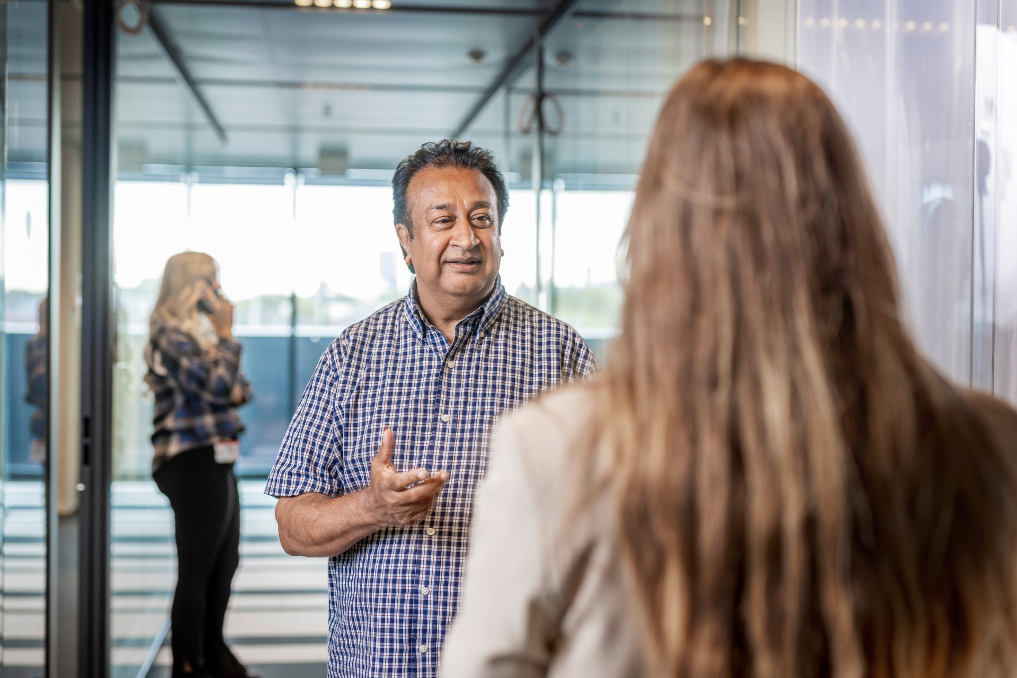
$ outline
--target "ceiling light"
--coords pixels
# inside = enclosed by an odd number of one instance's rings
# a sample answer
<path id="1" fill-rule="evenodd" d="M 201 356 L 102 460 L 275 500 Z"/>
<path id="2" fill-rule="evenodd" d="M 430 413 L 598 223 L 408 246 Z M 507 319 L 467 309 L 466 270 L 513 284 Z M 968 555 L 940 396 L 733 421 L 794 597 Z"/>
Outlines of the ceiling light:
<path id="1" fill-rule="evenodd" d="M 568 67 L 571 63 L 573 59 L 573 55 L 571 53 L 562 51 L 555 54 L 554 57 L 554 61 L 556 65 L 563 68 Z"/>
<path id="2" fill-rule="evenodd" d="M 313 0 L 315 6 L 320 7 L 330 7 L 332 4 L 332 0 Z"/>
<path id="3" fill-rule="evenodd" d="M 865 20 L 861 19 L 857 19 L 855 22 L 855 27 L 859 29 L 864 29 L 866 25 L 866 24 Z"/>
<path id="4" fill-rule="evenodd" d="M 881 21 L 877 20 L 873 20 L 871 24 L 872 28 L 877 30 L 881 28 Z"/>
<path id="5" fill-rule="evenodd" d="M 298 6 L 303 7 L 307 7 L 312 5 L 313 4 L 313 0 L 295 0 L 295 4 Z"/>
<path id="6" fill-rule="evenodd" d="M 373 0 L 373 8 L 378 9 L 385 10 L 391 8 L 391 2 L 388 0 Z"/>
<path id="7" fill-rule="evenodd" d="M 471 64 L 476 65 L 481 64 L 484 60 L 486 56 L 486 52 L 484 50 L 476 49 L 468 51 L 467 56 Z"/>
<path id="8" fill-rule="evenodd" d="M 353 0 L 353 6 L 359 9 L 367 9 L 371 8 L 371 0 Z"/>
<path id="9" fill-rule="evenodd" d="M 709 26 L 712 24 L 712 18 L 708 16 L 707 16 L 703 18 L 703 21 L 704 25 Z"/>
<path id="10" fill-rule="evenodd" d="M 348 8 L 352 6 L 352 0 L 334 0 L 335 6 L 341 8 Z"/>

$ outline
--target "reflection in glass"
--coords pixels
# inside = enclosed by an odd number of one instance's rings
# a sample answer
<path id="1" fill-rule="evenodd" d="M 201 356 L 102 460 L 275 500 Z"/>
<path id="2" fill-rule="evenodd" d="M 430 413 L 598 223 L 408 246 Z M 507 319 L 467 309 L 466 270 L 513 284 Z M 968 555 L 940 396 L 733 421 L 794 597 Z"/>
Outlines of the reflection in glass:
<path id="1" fill-rule="evenodd" d="M 1017 79 L 1017 0 L 1004 0 L 999 6 L 998 27 L 980 26 L 980 43 L 983 30 L 995 40 L 995 71 L 997 87 L 993 92 L 992 102 L 995 115 L 990 124 L 979 128 L 991 153 L 987 166 L 985 206 L 988 239 L 994 234 L 994 256 L 990 259 L 995 265 L 993 307 L 993 388 L 996 393 L 1017 405 L 1017 87 L 1013 86 Z"/>
<path id="2" fill-rule="evenodd" d="M 6 72 L 3 137 L 6 147 L 2 170 L 3 223 L 2 232 L 3 279 L 2 293 L 3 349 L 3 414 L 2 503 L 2 588 L 3 672 L 10 675 L 42 678 L 45 668 L 46 513 L 44 475 L 48 444 L 47 387 L 49 378 L 48 369 L 49 192 L 47 142 L 47 2 L 16 0 L 0 5 L 0 34 L 4 38 L 0 49 Z"/>
<path id="3" fill-rule="evenodd" d="M 898 261 L 909 319 L 920 346 L 945 373 L 965 384 L 971 377 L 972 238 L 974 121 L 971 113 L 974 94 L 975 26 L 970 0 L 906 1 L 864 0 L 846 5 L 829 0 L 804 0 L 800 3 L 799 66 L 826 88 L 846 119 L 858 143 L 886 219 Z"/>

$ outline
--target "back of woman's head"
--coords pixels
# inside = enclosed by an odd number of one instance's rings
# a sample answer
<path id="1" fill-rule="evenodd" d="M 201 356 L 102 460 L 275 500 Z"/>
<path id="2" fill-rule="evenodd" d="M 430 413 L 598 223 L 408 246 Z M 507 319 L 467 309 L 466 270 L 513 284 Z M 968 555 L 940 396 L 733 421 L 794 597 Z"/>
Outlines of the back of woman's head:
<path id="1" fill-rule="evenodd" d="M 170 322 L 178 324 L 188 332 L 198 336 L 202 335 L 200 319 L 197 308 L 197 304 L 203 293 L 217 277 L 216 264 L 213 258 L 207 254 L 196 252 L 184 252 L 171 256 L 166 264 L 162 278 L 159 295 L 150 319 L 153 330 L 158 323 Z"/>
<path id="2" fill-rule="evenodd" d="M 734 60 L 699 64 L 678 83 L 666 101 L 655 129 L 627 231 L 628 277 L 622 327 L 600 390 L 600 437 L 614 456 L 611 476 L 624 555 L 647 634 L 646 657 L 652 676 L 850 677 L 982 675 L 1013 668 L 1017 633 L 1015 471 L 963 398 L 918 355 L 902 323 L 894 261 L 850 134 L 830 101 L 814 83 L 792 70 L 768 63 Z"/>

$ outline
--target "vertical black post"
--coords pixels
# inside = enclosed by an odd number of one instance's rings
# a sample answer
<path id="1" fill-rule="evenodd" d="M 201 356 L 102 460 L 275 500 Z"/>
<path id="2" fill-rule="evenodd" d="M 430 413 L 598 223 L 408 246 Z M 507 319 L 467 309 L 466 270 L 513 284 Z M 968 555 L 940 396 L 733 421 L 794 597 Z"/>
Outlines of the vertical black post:
<path id="1" fill-rule="evenodd" d="M 109 588 L 111 444 L 112 428 L 112 372 L 116 339 L 113 296 L 111 227 L 113 59 L 114 55 L 113 0 L 85 0 L 83 40 L 82 219 L 82 431 L 81 501 L 79 531 L 79 677 L 99 678 L 109 677 Z"/>

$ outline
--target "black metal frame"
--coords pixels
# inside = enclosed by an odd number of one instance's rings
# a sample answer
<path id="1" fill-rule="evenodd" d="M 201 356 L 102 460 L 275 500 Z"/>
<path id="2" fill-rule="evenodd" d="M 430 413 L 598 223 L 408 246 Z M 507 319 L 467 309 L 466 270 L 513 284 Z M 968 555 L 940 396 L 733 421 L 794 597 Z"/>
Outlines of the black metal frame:
<path id="1" fill-rule="evenodd" d="M 194 104 L 203 114 L 223 145 L 227 142 L 227 136 L 223 126 L 193 77 L 180 50 L 171 36 L 168 29 L 163 23 L 158 13 L 153 9 L 148 14 L 147 24 L 154 41 L 173 72 L 175 77 Z"/>
<path id="2" fill-rule="evenodd" d="M 114 46 L 114 9 L 112 0 L 84 0 L 83 69 L 82 189 L 82 394 L 81 507 L 79 511 L 79 612 L 78 629 L 79 677 L 103 678 L 109 675 L 109 601 L 110 501 L 112 410 L 112 372 L 116 339 L 113 294 L 111 216 Z"/>

